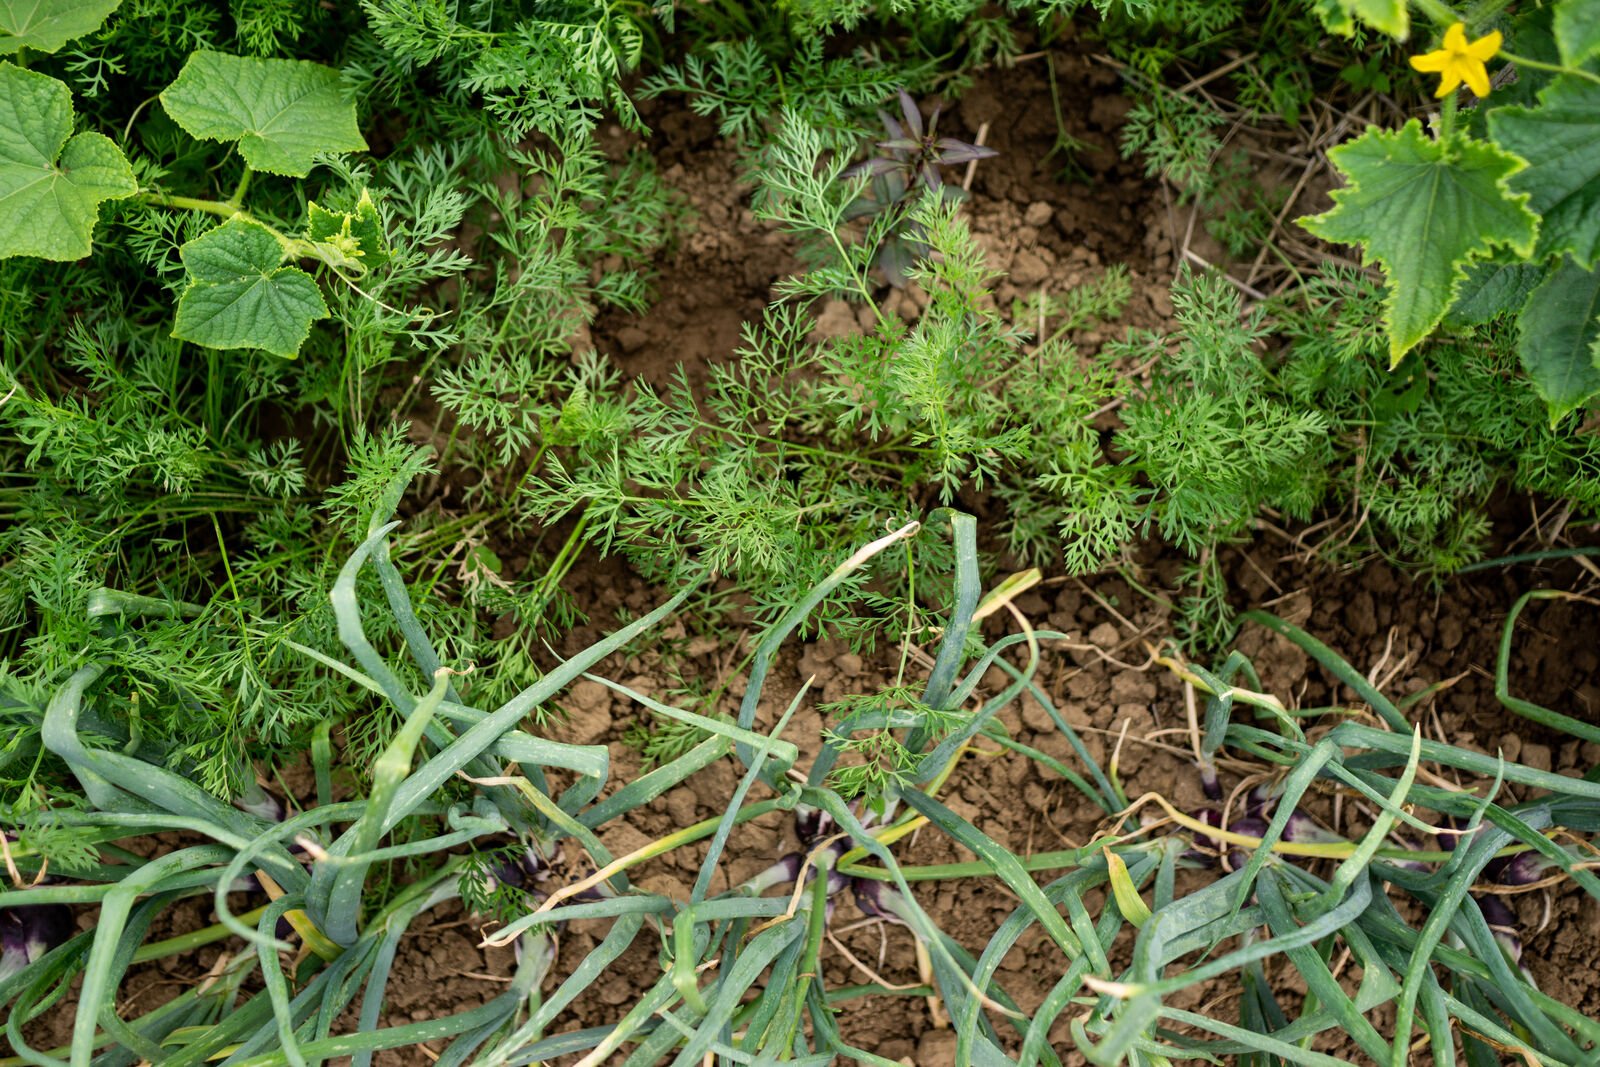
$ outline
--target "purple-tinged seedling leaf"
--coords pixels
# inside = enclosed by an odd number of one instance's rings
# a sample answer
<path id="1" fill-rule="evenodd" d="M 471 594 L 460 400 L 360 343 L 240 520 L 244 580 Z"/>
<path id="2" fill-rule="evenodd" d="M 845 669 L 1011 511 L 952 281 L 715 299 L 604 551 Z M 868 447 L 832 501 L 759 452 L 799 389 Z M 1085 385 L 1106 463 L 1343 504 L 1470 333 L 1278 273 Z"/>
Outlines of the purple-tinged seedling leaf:
<path id="1" fill-rule="evenodd" d="M 1509 886 L 1527 886 L 1539 881 L 1548 862 L 1538 852 L 1528 851 L 1516 855 L 1496 858 L 1484 866 L 1483 875 L 1485 879 Z"/>
<path id="2" fill-rule="evenodd" d="M 1300 843 L 1335 843 L 1345 841 L 1341 836 L 1325 828 L 1312 817 L 1297 810 L 1290 814 L 1282 836 L 1284 841 Z"/>
<path id="3" fill-rule="evenodd" d="M 1247 794 L 1245 804 L 1245 811 L 1247 815 L 1262 817 L 1268 817 L 1276 803 L 1278 798 L 1278 791 L 1273 783 L 1260 783 L 1250 789 Z"/>
<path id="4" fill-rule="evenodd" d="M 857 908 L 865 915 L 899 923 L 904 923 L 895 909 L 893 898 L 895 890 L 886 883 L 873 879 L 856 878 L 852 880 L 853 895 Z"/>
<path id="5" fill-rule="evenodd" d="M 903 166 L 898 160 L 882 157 L 875 157 L 847 167 L 840 175 L 840 180 L 852 180 L 863 176 L 876 177 L 890 173 L 899 169 Z"/>
<path id="6" fill-rule="evenodd" d="M 947 165 L 956 164 L 994 157 L 998 155 L 997 151 L 989 147 L 976 145 L 946 137 L 937 139 L 936 146 L 939 150 L 938 162 Z"/>
<path id="7" fill-rule="evenodd" d="M 1228 832 L 1258 839 L 1264 837 L 1268 829 L 1267 820 L 1257 816 L 1247 815 L 1230 822 L 1226 828 Z M 1225 867 L 1230 870 L 1240 870 L 1249 862 L 1252 850 L 1241 846 L 1230 845 L 1225 855 Z"/>
<path id="8" fill-rule="evenodd" d="M 924 131 L 920 112 L 909 93 L 905 89 L 898 90 L 898 96 L 902 112 L 905 117 L 905 127 L 913 137 L 921 139 Z"/>
<path id="9" fill-rule="evenodd" d="M 1180 855 L 1180 860 L 1204 867 L 1216 867 L 1221 843 L 1217 838 L 1197 832 L 1193 837 L 1191 847 Z M 1194 817 L 1209 826 L 1221 827 L 1221 814 L 1216 808 L 1206 807 L 1194 812 Z M 1216 787 L 1216 799 L 1220 799 L 1221 795 L 1220 787 Z M 1210 781 L 1215 785 L 1214 773 Z"/>

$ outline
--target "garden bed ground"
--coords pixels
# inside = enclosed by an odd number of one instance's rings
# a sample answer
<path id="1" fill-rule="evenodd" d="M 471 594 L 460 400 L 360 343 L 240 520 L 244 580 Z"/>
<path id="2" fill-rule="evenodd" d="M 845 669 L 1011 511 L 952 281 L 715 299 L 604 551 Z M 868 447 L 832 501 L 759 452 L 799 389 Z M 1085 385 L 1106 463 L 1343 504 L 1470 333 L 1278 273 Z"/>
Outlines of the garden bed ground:
<path id="1" fill-rule="evenodd" d="M 1600 763 L 1600 755 L 1512 716 L 1494 697 L 1493 666 L 1505 616 L 1520 592 L 1534 586 L 1584 590 L 1595 585 L 1594 571 L 1572 561 L 1458 577 L 1439 593 L 1378 561 L 1341 569 L 1322 562 L 1277 529 L 1265 528 L 1254 542 L 1228 551 L 1224 562 L 1237 607 L 1264 607 L 1308 629 L 1399 697 L 1441 685 L 1421 706 L 1429 735 L 1566 774 Z M 985 76 L 941 122 L 958 135 L 984 135 L 1001 156 L 977 167 L 970 219 L 994 266 L 1021 284 L 1069 288 L 1103 265 L 1128 263 L 1135 294 L 1120 327 L 1159 327 L 1172 313 L 1166 290 L 1185 242 L 1162 188 L 1116 152 L 1115 132 L 1127 106 L 1113 71 L 1082 54 L 1056 58 L 1068 132 L 1092 147 L 1082 158 L 1094 181 L 1064 185 L 1046 157 L 1057 133 L 1047 82 L 1038 62 Z M 1188 754 L 1184 683 L 1150 656 L 1172 633 L 1170 609 L 1138 590 L 1172 590 L 1182 559 L 1151 549 L 1123 576 L 1051 577 L 1015 603 L 1032 624 L 1069 635 L 1048 645 L 1038 678 L 1102 762 L 1120 743 L 1119 766 L 1130 796 L 1158 790 L 1183 809 L 1201 806 L 1200 786 Z M 686 197 L 694 218 L 659 261 L 658 301 L 642 316 L 603 314 L 587 339 L 629 373 L 659 384 L 681 363 L 691 376 L 736 349 L 741 323 L 759 316 L 774 282 L 796 266 L 787 239 L 753 220 L 732 149 L 717 140 L 713 124 L 668 99 L 645 108 L 663 178 Z M 969 756 L 940 794 L 955 811 L 1018 854 L 1079 845 L 1095 836 L 1099 814 L 1063 781 L 1017 754 Z M 510 949 L 483 949 L 479 921 L 447 908 L 405 940 L 388 991 L 387 1025 L 457 1012 L 498 994 L 513 964 Z M 1518 692 L 1590 722 L 1600 715 L 1600 667 L 1593 602 L 1538 601 L 1521 616 L 1510 676 Z M 1541 988 L 1588 1015 L 1600 1014 L 1600 910 L 1581 892 L 1560 887 L 1510 898 L 1523 923 L 1527 965 Z M 815 704 L 887 685 L 899 660 L 898 647 L 865 657 L 826 641 L 787 649 L 774 672 L 771 701 L 784 703 L 808 677 L 815 684 L 785 736 L 813 752 L 824 724 Z M 954 1033 L 921 996 L 845 1002 L 838 1023 L 849 1042 L 882 1056 L 923 1067 L 954 1064 Z M 600 673 L 664 700 L 684 676 L 730 683 L 720 710 L 732 711 L 743 689 L 733 670 L 742 651 L 682 637 L 603 663 Z M 832 923 L 841 943 L 823 951 L 830 986 L 873 980 L 915 985 L 913 941 L 903 930 L 874 921 L 851 922 L 852 904 Z M 721 813 L 738 773 L 731 759 L 715 765 L 605 835 L 606 846 L 620 855 L 678 826 Z M 618 562 L 586 556 L 567 587 L 590 621 L 567 636 L 571 652 L 604 633 L 621 611 L 639 614 L 664 597 Z M 1332 705 L 1351 698 L 1298 649 L 1249 626 L 1238 643 L 1261 672 L 1263 685 L 1293 707 Z M 978 950 L 1014 905 L 998 881 L 920 884 L 920 900 L 946 932 Z M 561 740 L 609 744 L 617 783 L 636 777 L 641 757 L 621 739 L 637 710 L 596 684 L 583 683 L 569 696 L 570 719 L 550 731 Z M 611 969 L 561 1028 L 613 1022 L 659 975 L 659 962 L 642 940 Z M 224 946 L 133 970 L 119 994 L 119 1009 L 146 1011 L 214 967 Z M 1038 1004 L 1060 971 L 1060 953 L 1035 928 L 1005 962 L 1000 979 L 1025 1011 Z M 742 880 L 798 845 L 788 819 L 771 814 L 739 829 L 723 864 L 729 879 Z M 688 847 L 638 870 L 636 880 L 652 891 L 684 899 L 705 851 Z M 1014 737 L 1068 763 L 1073 754 L 1039 707 L 1026 702 L 1002 717 Z M 901 859 L 922 865 L 972 858 L 931 832 L 899 845 Z M 555 971 L 567 974 L 597 942 L 596 931 L 579 922 L 562 935 Z M 70 1032 L 70 1005 L 28 1028 L 38 1048 L 60 1045 Z M 1529 501 L 1506 500 L 1497 537 L 1508 546 L 1529 524 Z M 210 922 L 207 904 L 174 911 L 171 935 Z M 1230 1009 L 1202 985 L 1181 1004 L 1230 1017 Z M 853 329 L 848 306 L 825 308 L 822 329 Z M 452 506 L 448 476 L 428 488 L 432 506 Z M 377 1064 L 425 1063 L 414 1051 L 379 1054 Z M 1269 972 L 1288 999 L 1298 996 L 1291 970 Z M 615 129 L 607 135 L 619 156 L 634 141 Z M 515 568 L 520 546 L 505 543 L 501 554 Z M 1070 1050 L 1065 1016 L 1052 1037 Z M 1323 1049 L 1360 1061 L 1331 1037 Z M 983 519 L 988 501 L 962 501 Z"/>
<path id="2" fill-rule="evenodd" d="M 1380 562 L 1343 573 L 1302 559 L 1265 539 L 1230 554 L 1227 567 L 1237 589 L 1340 650 L 1398 698 L 1455 679 L 1424 705 L 1431 735 L 1569 775 L 1600 762 L 1600 755 L 1514 717 L 1494 699 L 1493 670 L 1505 615 L 1520 593 L 1530 587 L 1583 588 L 1595 580 L 1577 564 L 1522 566 L 1458 579 L 1439 595 Z M 1049 643 L 1038 678 L 1099 758 L 1123 739 L 1119 764 L 1130 796 L 1158 790 L 1183 809 L 1203 803 L 1188 746 L 1183 685 L 1168 669 L 1148 663 L 1148 649 L 1170 635 L 1169 613 L 1118 577 L 1049 582 L 1017 603 L 1033 625 L 1068 633 L 1069 641 Z M 1063 781 L 1015 754 L 968 758 L 943 791 L 946 803 L 989 835 L 1020 853 L 1078 846 L 1094 836 L 1100 815 Z M 385 1026 L 454 1013 L 496 996 L 514 964 L 510 949 L 480 948 L 483 924 L 448 907 L 404 941 L 389 987 Z M 1532 604 L 1520 619 L 1510 675 L 1518 691 L 1570 714 L 1588 718 L 1600 710 L 1600 660 L 1592 640 L 1595 606 L 1550 600 Z M 1571 886 L 1510 898 L 1523 923 L 1526 965 L 1541 988 L 1588 1015 L 1600 1014 L 1600 913 L 1592 899 Z M 920 997 L 846 1003 L 839 1024 L 854 1045 L 921 1067 L 954 1064 L 954 1034 Z M 853 960 L 835 947 L 823 953 L 830 987 L 871 980 L 862 965 L 894 985 L 918 982 L 912 938 L 904 931 L 872 920 L 853 922 L 854 906 L 843 900 L 833 926 Z M 775 700 L 784 700 L 810 676 L 820 701 L 871 690 L 892 680 L 898 649 L 863 658 L 827 641 L 788 650 L 773 671 Z M 736 781 L 736 766 L 724 760 L 604 836 L 605 845 L 619 855 L 684 824 L 717 815 Z M 1293 707 L 1325 705 L 1353 699 L 1299 650 L 1260 629 L 1246 628 L 1238 643 L 1261 672 L 1263 685 Z M 999 882 L 965 879 L 957 885 L 919 884 L 920 900 L 944 930 L 978 951 L 1015 904 Z M 620 738 L 637 711 L 596 684 L 583 684 L 572 695 L 572 718 L 551 732 L 562 739 L 610 745 L 616 782 L 636 777 L 640 756 Z M 614 611 L 647 609 L 660 595 L 614 563 L 592 560 L 574 576 L 573 591 L 596 617 L 572 637 L 574 649 L 605 630 Z M 659 975 L 659 961 L 638 943 L 561 1027 L 576 1028 L 614 1021 Z M 722 650 L 666 658 L 654 650 L 614 658 L 601 673 L 663 699 L 683 674 L 720 678 L 727 669 Z M 131 972 L 118 1006 L 147 1010 L 207 973 L 227 948 L 213 948 Z M 774 815 L 739 828 L 724 863 L 732 882 L 748 877 L 798 845 L 790 820 Z M 1007 960 L 1000 978 L 1025 1011 L 1038 1003 L 1059 973 L 1061 953 L 1035 930 Z M 635 879 L 649 890 L 686 898 L 705 850 L 692 846 L 642 868 Z M 1003 716 L 1014 737 L 1070 763 L 1071 751 L 1035 703 Z M 915 837 L 897 853 L 908 864 L 960 862 L 972 857 L 937 834 Z M 566 974 L 598 943 L 598 931 L 579 923 L 562 936 L 555 972 Z M 70 1005 L 29 1028 L 39 1047 L 55 1047 L 70 1033 Z M 786 736 L 812 749 L 823 725 L 813 703 L 797 715 Z M 173 911 L 169 937 L 211 922 L 208 903 Z M 1170 581 L 1181 561 L 1157 555 L 1138 568 L 1141 581 Z M 379 1054 L 375 1063 L 397 1065 L 425 1062 L 413 1051 Z M 1322 1050 L 1362 1063 L 1359 1053 L 1329 1041 Z M 1212 999 L 1204 987 L 1182 1006 L 1195 1007 Z M 737 680 L 722 709 L 737 707 Z M 1298 992 L 1292 979 L 1280 987 L 1292 999 Z M 1063 1024 L 1057 1048 L 1071 1049 Z M 1286 966 L 1272 977 L 1293 979 Z"/>

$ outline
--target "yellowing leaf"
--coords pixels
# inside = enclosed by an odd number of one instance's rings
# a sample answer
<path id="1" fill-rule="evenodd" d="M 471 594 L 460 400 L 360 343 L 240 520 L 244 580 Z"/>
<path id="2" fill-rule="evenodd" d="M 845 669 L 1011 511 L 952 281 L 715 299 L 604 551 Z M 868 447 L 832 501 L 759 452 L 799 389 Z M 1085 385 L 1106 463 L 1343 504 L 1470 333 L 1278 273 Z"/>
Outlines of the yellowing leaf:
<path id="1" fill-rule="evenodd" d="M 303 177 L 312 169 L 315 154 L 364 150 L 367 146 L 357 126 L 354 105 L 344 96 L 337 71 L 312 62 L 240 57 L 200 50 L 189 58 L 176 80 L 159 95 L 168 115 L 193 137 L 223 142 L 238 141 L 241 155 L 252 168 L 274 174 Z"/>
<path id="2" fill-rule="evenodd" d="M 33 256 L 64 262 L 88 256 L 100 202 L 132 195 L 138 189 L 129 162 L 115 143 L 101 134 L 89 132 L 72 135 L 73 115 L 70 90 L 61 81 L 5 63 L 0 65 L 0 257 Z"/>
<path id="3" fill-rule="evenodd" d="M 68 41 L 95 32 L 119 5 L 122 0 L 0 0 L 0 55 L 10 55 L 26 48 L 53 54 Z"/>
<path id="4" fill-rule="evenodd" d="M 1108 847 L 1102 849 L 1108 868 L 1109 878 L 1113 896 L 1122 915 L 1135 927 L 1142 927 L 1151 917 L 1152 913 L 1139 894 L 1124 860 Z"/>
<path id="5" fill-rule="evenodd" d="M 1409 31 L 1409 15 L 1406 0 L 1314 0 L 1314 11 L 1330 31 L 1346 36 L 1353 34 L 1357 20 L 1395 38 L 1404 39 Z"/>
<path id="6" fill-rule="evenodd" d="M 311 323 L 329 313 L 314 279 L 296 266 L 283 265 L 284 251 L 276 235 L 257 222 L 236 217 L 182 246 L 179 254 L 191 280 L 179 301 L 173 336 L 215 349 L 260 348 L 286 358 L 294 358 L 309 333 Z"/>
<path id="7" fill-rule="evenodd" d="M 1392 366 L 1434 330 L 1454 301 L 1469 264 L 1502 246 L 1524 256 L 1532 252 L 1539 219 L 1527 206 L 1527 194 L 1512 192 L 1507 179 L 1525 166 L 1521 160 L 1489 143 L 1462 137 L 1441 144 L 1425 135 L 1419 122 L 1413 119 L 1398 131 L 1372 130 L 1330 151 L 1330 157 L 1349 184 L 1332 194 L 1336 207 L 1321 215 L 1298 220 L 1307 230 L 1329 242 L 1361 245 L 1365 262 L 1381 264 L 1388 282 L 1385 319 Z"/>
<path id="8" fill-rule="evenodd" d="M 306 238 L 316 243 L 334 246 L 360 270 L 370 270 L 388 262 L 390 252 L 375 205 L 368 191 L 364 190 L 354 212 L 331 212 L 312 202 L 308 204 Z"/>

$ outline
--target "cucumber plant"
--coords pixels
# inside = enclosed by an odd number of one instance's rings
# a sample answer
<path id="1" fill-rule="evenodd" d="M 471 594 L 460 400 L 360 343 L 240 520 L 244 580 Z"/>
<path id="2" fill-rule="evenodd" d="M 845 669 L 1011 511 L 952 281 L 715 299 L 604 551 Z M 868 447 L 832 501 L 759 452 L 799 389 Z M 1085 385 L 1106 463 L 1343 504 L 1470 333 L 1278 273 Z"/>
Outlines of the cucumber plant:
<path id="1" fill-rule="evenodd" d="M 186 275 L 171 329 L 172 336 L 212 349 L 260 349 L 289 359 L 298 354 L 314 322 L 330 314 L 318 280 L 303 264 L 355 289 L 363 275 L 386 262 L 389 252 L 377 206 L 364 188 L 353 211 L 330 211 L 310 201 L 304 219 L 293 228 L 274 224 L 249 212 L 246 199 L 256 173 L 304 179 L 323 157 L 368 149 L 337 70 L 307 61 L 251 57 L 198 49 L 158 99 L 167 116 L 192 138 L 229 145 L 244 163 L 236 187 L 225 201 L 171 193 L 141 183 L 125 149 L 104 133 L 74 130 L 76 116 L 68 84 L 10 61 L 0 65 L 0 258 L 26 256 L 60 262 L 88 257 L 103 203 L 132 198 L 149 210 L 193 211 L 217 217 L 219 223 L 182 243 L 179 253 Z M 0 29 L 0 53 L 21 57 L 28 50 L 50 52 L 98 27 L 116 4 L 82 5 L 60 0 L 44 0 L 30 17 Z M 139 168 L 148 176 L 160 172 L 153 161 Z"/>

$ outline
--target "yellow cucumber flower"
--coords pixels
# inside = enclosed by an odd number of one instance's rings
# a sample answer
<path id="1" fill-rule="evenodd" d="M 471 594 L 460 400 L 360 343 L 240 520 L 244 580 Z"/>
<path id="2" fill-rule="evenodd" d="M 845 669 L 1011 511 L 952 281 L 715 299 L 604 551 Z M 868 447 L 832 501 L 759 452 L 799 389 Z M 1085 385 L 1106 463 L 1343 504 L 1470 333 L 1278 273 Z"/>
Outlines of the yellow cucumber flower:
<path id="1" fill-rule="evenodd" d="M 1458 21 L 1446 30 L 1441 49 L 1422 55 L 1410 57 L 1410 64 L 1417 71 L 1440 74 L 1441 85 L 1435 96 L 1441 98 L 1455 91 L 1464 81 L 1477 97 L 1486 97 L 1492 89 L 1485 64 L 1499 51 L 1504 36 L 1498 31 L 1494 31 L 1474 41 L 1467 41 L 1464 24 Z"/>

